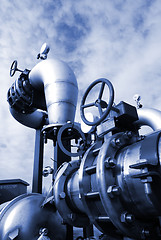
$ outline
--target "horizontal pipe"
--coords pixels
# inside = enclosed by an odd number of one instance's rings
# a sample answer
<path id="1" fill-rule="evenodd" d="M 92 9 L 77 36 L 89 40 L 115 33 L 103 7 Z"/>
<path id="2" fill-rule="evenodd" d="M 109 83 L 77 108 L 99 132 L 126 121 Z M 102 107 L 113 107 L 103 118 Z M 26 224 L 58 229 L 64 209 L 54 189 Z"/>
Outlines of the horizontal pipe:
<path id="1" fill-rule="evenodd" d="M 136 123 L 136 125 L 140 127 L 144 125 L 146 125 L 150 127 L 155 131 L 161 129 L 161 111 L 155 109 L 149 108 L 139 108 L 141 109 L 137 109 L 137 111 L 139 119 Z"/>

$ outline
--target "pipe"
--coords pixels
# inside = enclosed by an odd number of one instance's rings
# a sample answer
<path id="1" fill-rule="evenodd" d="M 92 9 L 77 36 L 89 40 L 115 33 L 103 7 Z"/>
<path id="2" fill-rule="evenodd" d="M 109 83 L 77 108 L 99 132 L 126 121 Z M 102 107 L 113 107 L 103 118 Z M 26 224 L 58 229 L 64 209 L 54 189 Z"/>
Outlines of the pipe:
<path id="1" fill-rule="evenodd" d="M 9 108 L 10 112 L 15 119 L 22 124 L 28 127 L 36 129 L 40 129 L 43 125 L 48 124 L 48 121 L 46 112 L 42 111 L 38 109 L 35 111 L 31 113 L 26 114 L 18 112 L 13 108 L 11 107 Z"/>
<path id="2" fill-rule="evenodd" d="M 141 109 L 137 109 L 137 111 L 139 119 L 136 123 L 136 125 L 140 127 L 141 126 L 146 125 L 150 127 L 155 131 L 161 129 L 161 111 L 155 109 L 149 108 L 139 108 Z"/>
<path id="3" fill-rule="evenodd" d="M 29 79 L 31 86 L 39 91 L 44 90 L 45 96 L 48 115 L 49 120 L 49 124 L 63 125 L 69 121 L 74 122 L 78 93 L 77 81 L 73 72 L 65 62 L 55 59 L 48 59 L 40 62 L 33 68 L 29 74 Z"/>

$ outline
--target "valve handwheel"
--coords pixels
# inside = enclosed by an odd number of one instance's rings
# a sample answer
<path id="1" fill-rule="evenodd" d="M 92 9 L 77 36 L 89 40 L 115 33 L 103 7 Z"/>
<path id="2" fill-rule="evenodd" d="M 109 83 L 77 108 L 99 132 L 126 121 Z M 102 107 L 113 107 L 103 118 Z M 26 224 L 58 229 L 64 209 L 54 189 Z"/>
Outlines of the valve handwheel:
<path id="1" fill-rule="evenodd" d="M 78 126 L 79 125 L 77 125 L 73 123 L 68 123 L 64 125 L 63 125 L 59 130 L 57 137 L 57 141 L 60 148 L 65 154 L 71 157 L 75 157 L 80 156 L 82 155 L 84 151 L 84 147 L 86 144 L 86 139 L 84 134 Z M 82 148 L 78 149 L 80 150 L 76 152 L 72 152 L 72 149 L 66 149 L 67 146 L 64 146 L 63 141 L 64 140 L 71 140 L 73 139 L 77 139 L 77 141 L 81 139 L 82 143 Z M 76 147 L 78 146 L 74 146 L 72 147 Z"/>
<path id="2" fill-rule="evenodd" d="M 17 60 L 14 60 L 11 65 L 10 70 L 10 76 L 13 77 L 16 71 L 23 72 L 23 71 L 17 68 Z"/>
<path id="3" fill-rule="evenodd" d="M 11 65 L 10 72 L 10 76 L 13 77 L 17 69 L 17 60 L 14 60 L 12 64 Z"/>
<path id="4" fill-rule="evenodd" d="M 106 118 L 110 111 L 112 107 L 114 99 L 114 91 L 112 83 L 108 80 L 104 78 L 100 78 L 100 79 L 95 80 L 87 89 L 84 94 L 82 98 L 80 109 L 80 111 L 81 117 L 85 124 L 89 125 L 90 126 L 98 125 Z M 85 104 L 85 103 L 87 96 L 93 87 L 100 82 L 101 84 L 101 86 L 98 97 L 95 102 L 89 103 L 90 104 Z M 88 121 L 85 116 L 84 110 L 87 108 L 94 107 L 92 106 L 96 106 L 98 109 L 100 117 L 96 120 L 92 122 Z M 109 98 L 109 102 L 107 104 L 106 102 L 102 100 L 103 93 L 104 91 L 105 85 L 107 85 L 109 89 L 109 94 L 110 94 Z M 104 112 L 103 109 L 106 108 L 106 109 Z"/>

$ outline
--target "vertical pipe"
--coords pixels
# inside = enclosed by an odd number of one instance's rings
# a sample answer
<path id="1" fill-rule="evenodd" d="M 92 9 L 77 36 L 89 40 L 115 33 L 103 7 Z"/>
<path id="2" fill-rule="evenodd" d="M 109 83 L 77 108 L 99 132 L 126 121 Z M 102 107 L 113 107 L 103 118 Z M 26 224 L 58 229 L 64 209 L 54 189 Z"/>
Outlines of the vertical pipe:
<path id="1" fill-rule="evenodd" d="M 32 192 L 35 193 L 42 193 L 42 180 L 43 162 L 43 154 L 44 146 L 43 135 L 40 128 L 36 130 L 35 143 L 34 161 L 33 177 L 32 186 Z"/>

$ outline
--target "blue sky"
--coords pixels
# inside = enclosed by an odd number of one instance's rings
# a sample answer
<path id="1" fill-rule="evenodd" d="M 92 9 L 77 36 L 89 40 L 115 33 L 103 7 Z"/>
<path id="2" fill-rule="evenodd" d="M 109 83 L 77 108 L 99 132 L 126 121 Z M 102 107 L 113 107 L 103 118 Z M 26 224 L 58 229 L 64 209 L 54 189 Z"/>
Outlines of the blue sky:
<path id="1" fill-rule="evenodd" d="M 34 148 L 34 138 L 35 130 L 27 128 L 16 121 L 11 115 L 8 109 L 8 104 L 6 100 L 6 96 L 8 89 L 18 76 L 18 72 L 12 79 L 9 76 L 9 69 L 13 60 L 17 59 L 19 68 L 23 69 L 27 68 L 32 69 L 37 62 L 36 57 L 42 44 L 46 42 L 50 45 L 51 49 L 48 57 L 57 57 L 67 62 L 73 70 L 77 78 L 79 89 L 79 94 L 78 109 L 81 97 L 87 86 L 94 80 L 101 77 L 108 78 L 113 83 L 115 90 L 115 102 L 117 103 L 122 100 L 134 104 L 133 95 L 139 93 L 142 97 L 142 102 L 144 106 L 157 108 L 161 110 L 161 20 L 161 2 L 158 0 L 74 0 L 0 0 L 0 77 L 0 133 L 0 179 L 9 178 L 21 178 L 31 183 Z M 47 147 L 47 160 L 53 154 L 51 148 Z M 79 112 L 78 110 L 76 119 L 79 120 Z"/>

